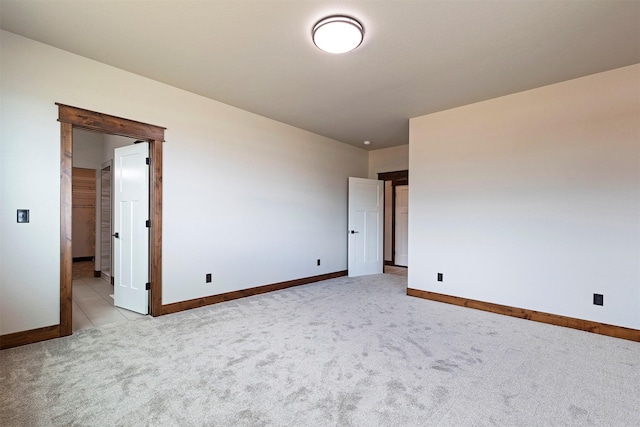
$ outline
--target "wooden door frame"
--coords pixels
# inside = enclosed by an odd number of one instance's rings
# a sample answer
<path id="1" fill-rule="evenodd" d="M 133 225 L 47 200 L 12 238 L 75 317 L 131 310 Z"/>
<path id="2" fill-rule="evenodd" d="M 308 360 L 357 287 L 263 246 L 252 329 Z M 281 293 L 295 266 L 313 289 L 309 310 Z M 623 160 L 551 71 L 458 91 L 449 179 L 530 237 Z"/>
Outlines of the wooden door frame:
<path id="1" fill-rule="evenodd" d="M 59 336 L 72 335 L 72 210 L 71 197 L 72 191 L 73 128 L 78 128 L 106 134 L 110 134 L 143 140 L 149 142 L 150 166 L 150 248 L 149 257 L 150 291 L 150 315 L 155 316 L 161 315 L 162 307 L 162 150 L 165 128 L 56 103 L 59 113 L 58 120 L 61 124 L 60 153 L 60 292 L 60 315 Z"/>
<path id="2" fill-rule="evenodd" d="M 387 265 L 395 265 L 395 239 L 396 209 L 396 186 L 403 185 L 409 185 L 409 177 L 408 170 L 404 170 L 400 171 L 378 173 L 378 179 L 386 182 L 390 180 L 392 187 L 392 218 L 391 233 L 392 259 L 390 264 L 384 263 Z"/>

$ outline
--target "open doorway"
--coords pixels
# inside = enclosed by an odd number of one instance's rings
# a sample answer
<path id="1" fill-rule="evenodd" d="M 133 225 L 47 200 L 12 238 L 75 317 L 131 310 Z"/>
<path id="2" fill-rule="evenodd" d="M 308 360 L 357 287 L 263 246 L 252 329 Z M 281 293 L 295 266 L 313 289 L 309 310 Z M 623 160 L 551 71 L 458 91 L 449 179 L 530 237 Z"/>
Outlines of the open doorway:
<path id="1" fill-rule="evenodd" d="M 72 332 L 82 329 L 136 319 L 147 313 L 145 300 L 145 311 L 140 313 L 129 310 L 116 300 L 116 295 L 113 278 L 113 224 L 114 216 L 112 200 L 113 166 L 115 153 L 119 148 L 135 145 L 136 139 L 75 128 L 73 132 L 72 221 L 72 245 L 73 259 L 72 276 Z M 148 269 L 148 258 L 136 260 L 146 275 Z M 142 283 L 143 288 L 147 281 L 146 276 Z M 145 191 L 148 196 L 148 183 Z"/>
<path id="2" fill-rule="evenodd" d="M 61 178 L 60 182 L 61 196 L 60 234 L 61 238 L 60 279 L 60 315 L 59 336 L 72 335 L 72 263 L 73 259 L 72 228 L 72 173 L 74 152 L 73 141 L 73 129 L 81 129 L 105 134 L 121 136 L 149 142 L 149 176 L 149 220 L 148 224 L 150 237 L 148 264 L 150 297 L 149 306 L 151 315 L 160 315 L 162 308 L 161 256 L 162 242 L 161 234 L 162 220 L 162 143 L 164 139 L 164 128 L 107 115 L 57 103 L 59 111 L 58 120 L 61 124 Z"/>
<path id="3" fill-rule="evenodd" d="M 378 179 L 384 181 L 385 185 L 384 200 L 385 198 L 384 239 L 385 273 L 397 274 L 406 276 L 409 264 L 408 255 L 408 195 L 409 183 L 408 170 L 378 173 Z"/>

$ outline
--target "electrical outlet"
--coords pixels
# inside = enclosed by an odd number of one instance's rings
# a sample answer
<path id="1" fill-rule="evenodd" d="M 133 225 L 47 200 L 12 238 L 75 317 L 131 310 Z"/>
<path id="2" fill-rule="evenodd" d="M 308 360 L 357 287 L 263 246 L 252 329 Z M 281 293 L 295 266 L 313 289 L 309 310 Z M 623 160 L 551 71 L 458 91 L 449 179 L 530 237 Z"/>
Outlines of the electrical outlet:
<path id="1" fill-rule="evenodd" d="M 593 303 L 594 305 L 603 306 L 603 295 L 601 294 L 593 294 Z"/>
<path id="2" fill-rule="evenodd" d="M 212 275 L 213 274 L 209 273 L 207 274 L 206 275 L 206 283 L 208 283 L 212 282 Z"/>
<path id="3" fill-rule="evenodd" d="M 321 264 L 321 260 L 319 259 L 317 259 L 317 266 L 320 266 Z"/>
<path id="4" fill-rule="evenodd" d="M 442 282 L 443 282 L 443 273 L 437 273 L 437 281 Z"/>

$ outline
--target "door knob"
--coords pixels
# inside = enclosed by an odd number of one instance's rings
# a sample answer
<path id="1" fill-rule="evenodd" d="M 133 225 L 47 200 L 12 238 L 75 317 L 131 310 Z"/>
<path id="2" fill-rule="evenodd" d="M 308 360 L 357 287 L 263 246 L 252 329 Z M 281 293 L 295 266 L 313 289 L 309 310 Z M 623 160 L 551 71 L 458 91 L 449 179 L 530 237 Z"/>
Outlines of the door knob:
<path id="1" fill-rule="evenodd" d="M 112 235 L 112 236 L 116 238 L 119 238 L 119 233 L 117 232 Z"/>
<path id="2" fill-rule="evenodd" d="M 358 231 L 352 230 L 351 229 L 350 233 L 353 234 L 360 233 Z"/>

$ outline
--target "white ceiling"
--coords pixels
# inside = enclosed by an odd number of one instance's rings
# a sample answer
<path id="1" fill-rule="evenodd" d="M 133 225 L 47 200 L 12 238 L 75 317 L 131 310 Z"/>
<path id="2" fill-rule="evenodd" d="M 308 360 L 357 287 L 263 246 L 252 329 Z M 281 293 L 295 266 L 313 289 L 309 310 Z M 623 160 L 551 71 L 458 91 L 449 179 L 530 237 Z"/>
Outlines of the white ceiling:
<path id="1" fill-rule="evenodd" d="M 414 117 L 640 62 L 640 1 L 402 1 L 224 0 L 194 1 L 62 1 L 0 0 L 0 24 L 2 29 L 313 132 L 369 150 L 408 143 L 408 119 Z M 341 55 L 329 55 L 315 48 L 309 36 L 314 23 L 331 14 L 350 14 L 364 23 L 365 41 L 356 51 Z M 373 141 L 369 147 L 362 146 L 364 139 Z"/>

